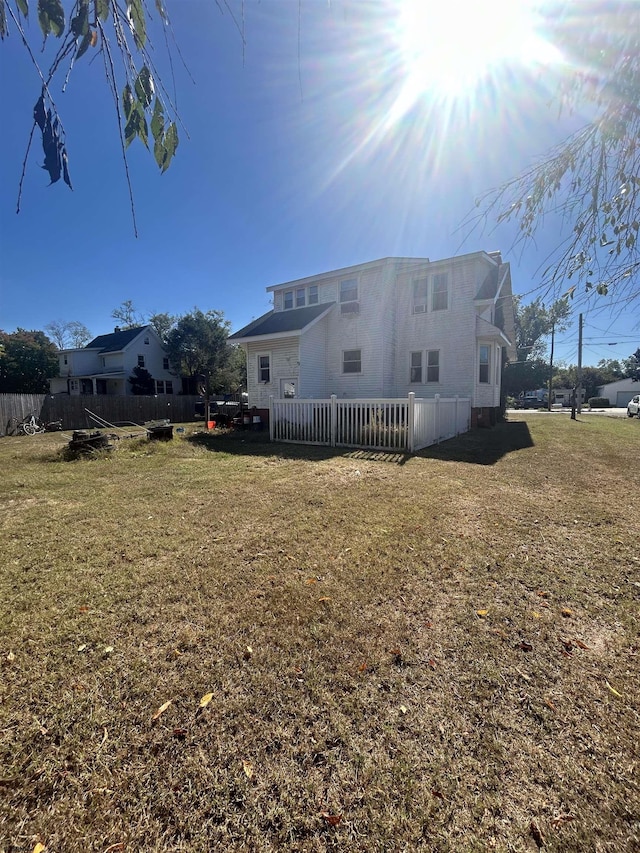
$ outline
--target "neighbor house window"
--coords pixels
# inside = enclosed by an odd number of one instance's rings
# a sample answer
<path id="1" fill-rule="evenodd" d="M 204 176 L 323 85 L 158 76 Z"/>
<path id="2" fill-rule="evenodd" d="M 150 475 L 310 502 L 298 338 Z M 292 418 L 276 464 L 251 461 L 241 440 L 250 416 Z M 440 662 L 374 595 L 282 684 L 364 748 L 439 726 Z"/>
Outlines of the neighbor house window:
<path id="1" fill-rule="evenodd" d="M 304 307 L 306 302 L 306 292 L 304 288 L 300 288 L 296 290 L 296 307 Z"/>
<path id="2" fill-rule="evenodd" d="M 149 345 L 150 341 L 148 336 L 144 338 L 144 343 L 145 345 Z"/>
<path id="3" fill-rule="evenodd" d="M 168 370 L 169 368 L 169 358 L 167 357 L 163 357 L 163 368 L 164 370 Z"/>
<path id="4" fill-rule="evenodd" d="M 78 391 L 79 387 L 79 381 L 77 380 L 71 380 L 70 385 L 70 390 L 73 391 Z"/>
<path id="5" fill-rule="evenodd" d="M 496 350 L 496 355 L 495 378 L 495 384 L 498 385 L 500 384 L 501 360 L 501 347 L 497 345 Z"/>
<path id="6" fill-rule="evenodd" d="M 347 350 L 343 351 L 343 373 L 361 373 L 361 349 L 356 350 Z"/>
<path id="7" fill-rule="evenodd" d="M 432 350 L 427 352 L 427 372 L 426 381 L 429 383 L 435 383 L 439 382 L 439 350 Z"/>
<path id="8" fill-rule="evenodd" d="M 413 280 L 413 293 L 412 314 L 425 313 L 427 309 L 428 291 L 428 281 L 427 277 Z"/>
<path id="9" fill-rule="evenodd" d="M 432 283 L 432 311 L 445 310 L 448 308 L 448 273 L 441 273 L 433 276 Z"/>
<path id="10" fill-rule="evenodd" d="M 358 301 L 358 280 L 355 278 L 340 281 L 340 303 Z"/>
<path id="11" fill-rule="evenodd" d="M 285 310 L 293 308 L 293 291 L 286 291 L 284 294 L 284 299 L 283 306 Z"/>
<path id="12" fill-rule="evenodd" d="M 421 350 L 410 354 L 410 382 L 415 383 L 422 383 L 423 354 Z"/>
<path id="13" fill-rule="evenodd" d="M 64 364 L 65 365 L 67 365 L 68 364 L 68 360 L 67 355 L 64 355 L 64 360 L 63 358 Z"/>
<path id="14" fill-rule="evenodd" d="M 167 380 L 165 383 L 165 393 L 168 394 L 173 394 L 173 385 L 172 380 Z"/>
<path id="15" fill-rule="evenodd" d="M 156 380 L 156 394 L 164 394 L 165 392 L 164 388 L 165 384 L 164 381 L 160 380 Z"/>
<path id="16" fill-rule="evenodd" d="M 137 362 L 139 367 L 144 367 L 145 365 L 145 359 L 144 355 L 138 355 L 137 358 Z"/>
<path id="17" fill-rule="evenodd" d="M 270 355 L 268 354 L 258 355 L 258 381 L 264 383 L 270 383 Z"/>
<path id="18" fill-rule="evenodd" d="M 479 350 L 479 383 L 490 383 L 490 345 L 480 345 Z"/>
<path id="19" fill-rule="evenodd" d="M 317 285 L 313 285 L 308 288 L 308 304 L 310 305 L 314 304 L 318 304 L 319 300 L 318 287 Z"/>

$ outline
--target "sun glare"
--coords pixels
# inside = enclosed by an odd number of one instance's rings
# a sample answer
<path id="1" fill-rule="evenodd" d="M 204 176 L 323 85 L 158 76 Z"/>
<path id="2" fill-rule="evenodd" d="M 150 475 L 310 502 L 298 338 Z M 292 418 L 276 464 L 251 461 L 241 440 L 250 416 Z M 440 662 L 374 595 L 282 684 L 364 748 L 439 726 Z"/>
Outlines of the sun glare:
<path id="1" fill-rule="evenodd" d="M 407 105 L 427 93 L 443 97 L 455 97 L 467 94 L 487 78 L 509 63 L 524 65 L 553 62 L 556 58 L 552 48 L 537 31 L 537 20 L 532 0 L 493 0 L 485 4 L 478 0 L 404 0 L 399 14 L 397 36 L 400 59 L 404 69 L 405 84 L 402 99 Z"/>

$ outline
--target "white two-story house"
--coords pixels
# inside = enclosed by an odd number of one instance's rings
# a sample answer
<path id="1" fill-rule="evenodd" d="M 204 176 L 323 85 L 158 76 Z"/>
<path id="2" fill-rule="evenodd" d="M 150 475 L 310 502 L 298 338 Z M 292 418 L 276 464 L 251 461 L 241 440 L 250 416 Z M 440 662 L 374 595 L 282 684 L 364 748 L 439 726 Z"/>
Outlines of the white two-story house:
<path id="1" fill-rule="evenodd" d="M 146 369 L 152 377 L 156 394 L 174 394 L 180 392 L 180 381 L 170 369 L 169 360 L 159 337 L 152 326 L 147 325 L 122 330 L 116 327 L 113 333 L 98 336 L 82 348 L 60 350 L 59 355 L 59 376 L 49 380 L 52 394 L 67 393 L 71 395 L 87 394 L 114 395 L 128 395 L 132 393 L 130 379 L 136 366 Z"/>
<path id="2" fill-rule="evenodd" d="M 486 420 L 500 405 L 502 368 L 505 360 L 515 357 L 513 303 L 509 263 L 503 263 L 500 252 L 478 252 L 432 262 L 425 258 L 385 258 L 266 288 L 273 298 L 273 309 L 231 336 L 230 341 L 243 347 L 246 353 L 249 406 L 267 410 L 270 397 L 326 398 L 333 394 L 341 398 L 398 398 L 414 391 L 417 397 L 470 397 L 474 421 L 481 412 Z"/>

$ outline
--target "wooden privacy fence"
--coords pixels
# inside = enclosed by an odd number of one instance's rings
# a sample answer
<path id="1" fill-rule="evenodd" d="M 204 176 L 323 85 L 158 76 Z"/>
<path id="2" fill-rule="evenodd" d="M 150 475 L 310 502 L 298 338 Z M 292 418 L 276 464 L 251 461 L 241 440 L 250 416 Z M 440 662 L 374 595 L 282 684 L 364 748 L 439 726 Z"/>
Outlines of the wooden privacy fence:
<path id="1" fill-rule="evenodd" d="M 328 399 L 315 400 L 270 398 L 269 423 L 271 440 L 286 442 L 413 452 L 468 431 L 470 427 L 471 402 L 469 398 L 441 398 L 438 394 L 433 398 L 416 398 L 414 393 L 410 393 L 407 399 L 339 399 L 334 395 Z"/>
<path id="2" fill-rule="evenodd" d="M 195 421 L 196 401 L 202 399 L 194 395 L 122 396 L 98 395 L 81 395 L 77 396 L 33 394 L 1 394 L 0 399 L 0 435 L 6 435 L 9 422 L 13 418 L 21 419 L 32 413 L 45 422 L 62 420 L 63 430 L 94 428 L 96 424 L 87 415 L 86 408 L 109 423 L 130 422 L 141 424 L 149 421 L 167 419 L 175 423 Z"/>

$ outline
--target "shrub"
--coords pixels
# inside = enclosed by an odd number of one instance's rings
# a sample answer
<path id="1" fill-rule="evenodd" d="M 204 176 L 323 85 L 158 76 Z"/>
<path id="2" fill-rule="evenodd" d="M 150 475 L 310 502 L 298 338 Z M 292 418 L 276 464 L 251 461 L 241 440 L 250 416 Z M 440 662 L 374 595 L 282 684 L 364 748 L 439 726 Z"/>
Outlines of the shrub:
<path id="1" fill-rule="evenodd" d="M 608 398 L 592 397 L 594 398 L 589 398 L 588 402 L 590 408 L 603 408 L 610 407 L 610 403 Z"/>

